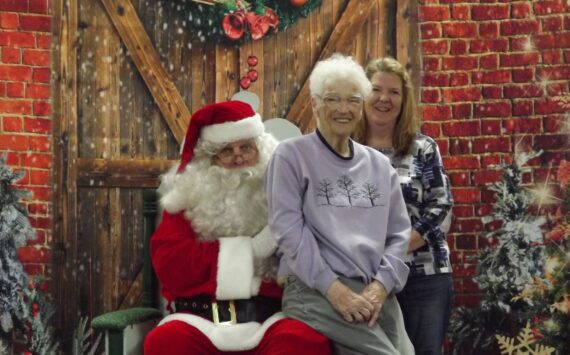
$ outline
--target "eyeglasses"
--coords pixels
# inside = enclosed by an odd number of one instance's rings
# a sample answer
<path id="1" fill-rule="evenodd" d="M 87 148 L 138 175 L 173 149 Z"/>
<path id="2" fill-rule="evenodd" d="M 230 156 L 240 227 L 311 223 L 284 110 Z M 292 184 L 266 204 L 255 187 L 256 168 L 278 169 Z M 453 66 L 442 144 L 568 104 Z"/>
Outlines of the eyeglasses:
<path id="1" fill-rule="evenodd" d="M 257 147 L 251 143 L 244 143 L 239 145 L 234 145 L 230 144 L 221 149 L 215 156 L 219 160 L 224 163 L 228 163 L 232 162 L 235 157 L 241 156 L 243 160 L 247 161 L 253 159 L 258 153 Z"/>
<path id="2" fill-rule="evenodd" d="M 364 99 L 360 96 L 352 96 L 345 99 L 338 96 L 325 96 L 321 98 L 319 95 L 315 95 L 320 98 L 326 106 L 333 110 L 338 110 L 341 106 L 342 102 L 346 102 L 347 106 L 352 110 L 360 109 Z"/>

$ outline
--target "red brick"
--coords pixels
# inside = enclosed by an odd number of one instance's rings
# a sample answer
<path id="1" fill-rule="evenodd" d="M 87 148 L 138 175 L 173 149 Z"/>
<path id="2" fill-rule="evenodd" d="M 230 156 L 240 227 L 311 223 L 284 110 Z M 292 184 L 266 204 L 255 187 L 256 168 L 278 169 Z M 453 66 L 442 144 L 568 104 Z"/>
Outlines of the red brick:
<path id="1" fill-rule="evenodd" d="M 499 164 L 501 163 L 501 156 L 497 155 L 492 155 L 488 156 L 485 156 L 481 157 L 481 167 L 484 168 L 494 167 Z"/>
<path id="2" fill-rule="evenodd" d="M 448 50 L 448 42 L 445 40 L 427 40 L 421 42 L 422 50 L 422 54 L 426 55 L 433 54 L 446 54 Z"/>
<path id="3" fill-rule="evenodd" d="M 28 84 L 27 86 L 26 93 L 26 97 L 29 98 L 39 98 L 48 99 L 50 96 L 50 85 L 36 84 Z"/>
<path id="4" fill-rule="evenodd" d="M 451 45 L 450 54 L 455 55 L 465 55 L 467 52 L 467 42 L 463 40 L 453 40 L 452 42 L 451 40 Z"/>
<path id="5" fill-rule="evenodd" d="M 443 89 L 443 94 L 444 102 L 450 102 L 471 101 L 479 101 L 481 98 L 481 93 L 479 88 L 473 87 L 467 87 L 469 88 L 453 89 Z"/>
<path id="6" fill-rule="evenodd" d="M 531 11 L 530 4 L 526 2 L 522 3 L 512 3 L 511 6 L 511 16 L 514 18 L 526 18 L 530 16 Z"/>
<path id="7" fill-rule="evenodd" d="M 513 101 L 513 103 L 512 112 L 513 116 L 528 116 L 533 114 L 533 105 L 532 101 L 528 100 L 523 100 L 519 101 Z"/>
<path id="8" fill-rule="evenodd" d="M 463 280 L 464 293 L 479 293 L 480 291 L 478 285 L 474 281 L 467 278 Z"/>
<path id="9" fill-rule="evenodd" d="M 3 47 L 2 50 L 2 62 L 6 63 L 15 64 L 20 64 L 21 60 L 21 56 L 20 49 L 8 47 Z"/>
<path id="10" fill-rule="evenodd" d="M 459 23 L 444 23 L 442 26 L 443 35 L 452 38 L 471 38 L 477 36 L 477 25 L 474 23 L 468 23 L 463 22 Z"/>
<path id="11" fill-rule="evenodd" d="M 535 33 L 539 31 L 539 25 L 538 21 L 534 20 L 506 20 L 501 22 L 500 27 L 500 34 L 503 36 L 508 36 L 528 34 Z"/>
<path id="12" fill-rule="evenodd" d="M 475 207 L 475 215 L 478 216 L 485 216 L 489 215 L 492 211 L 493 209 L 493 205 L 491 204 L 482 204 Z"/>
<path id="13" fill-rule="evenodd" d="M 476 242 L 477 240 L 475 236 L 471 235 L 457 235 L 455 239 L 455 245 L 457 249 L 462 250 L 476 250 L 477 248 Z"/>
<path id="14" fill-rule="evenodd" d="M 45 203 L 31 203 L 29 204 L 28 205 L 28 211 L 30 214 L 37 215 L 46 215 L 48 212 L 48 205 Z M 34 181 L 34 173 L 38 173 L 47 174 L 47 177 L 46 184 L 39 184 L 42 185 L 48 185 L 49 181 L 49 171 L 33 170 L 31 171 L 32 179 L 30 180 Z"/>
<path id="15" fill-rule="evenodd" d="M 46 49 L 50 49 L 51 45 L 52 36 L 50 35 L 46 35 L 38 33 L 37 35 L 36 33 L 37 44 L 37 48 Z"/>
<path id="16" fill-rule="evenodd" d="M 6 82 L 0 82 L 0 97 L 5 97 L 6 95 Z"/>
<path id="17" fill-rule="evenodd" d="M 483 229 L 483 224 L 479 218 L 470 218 L 468 219 L 460 219 L 455 222 L 452 227 L 452 231 L 455 232 L 466 233 L 481 232 Z M 469 192 L 469 196 L 465 198 L 470 200 L 478 197 L 479 193 L 478 189 L 474 189 L 472 197 L 470 189 L 461 189 Z M 475 243 L 473 243 L 473 249 L 476 249 Z M 456 247 L 460 248 L 457 244 L 457 238 L 456 240 Z M 455 198 L 455 192 L 453 192 Z M 477 200 L 472 202 L 478 202 Z"/>
<path id="18" fill-rule="evenodd" d="M 564 51 L 564 62 L 566 63 L 570 63 L 570 51 Z"/>
<path id="19" fill-rule="evenodd" d="M 30 246 L 40 246 L 45 245 L 45 234 L 46 236 L 45 230 L 36 230 L 36 238 L 33 240 L 28 242 L 27 245 Z"/>
<path id="20" fill-rule="evenodd" d="M 564 129 L 566 119 L 564 116 L 548 115 L 550 116 L 545 116 L 543 119 L 544 131 L 547 132 L 557 133 Z"/>
<path id="21" fill-rule="evenodd" d="M 564 27 L 566 30 L 570 29 L 570 17 L 568 16 L 567 15 L 564 19 Z"/>
<path id="22" fill-rule="evenodd" d="M 550 81 L 555 80 L 561 80 L 570 79 L 570 66 L 564 65 L 562 66 L 552 66 L 538 69 L 537 73 L 537 77 L 543 79 Z"/>
<path id="23" fill-rule="evenodd" d="M 471 152 L 472 143 L 470 138 L 468 139 L 463 139 L 458 138 L 454 139 L 450 139 L 449 146 L 450 155 L 454 156 L 457 155 L 470 154 Z"/>
<path id="24" fill-rule="evenodd" d="M 482 88 L 482 94 L 483 98 L 488 99 L 498 99 L 502 98 L 502 87 L 498 86 L 486 86 Z"/>
<path id="25" fill-rule="evenodd" d="M 494 69 L 498 68 L 498 63 L 499 63 L 497 54 L 491 54 L 487 55 L 482 55 L 479 59 L 480 67 L 483 69 Z"/>
<path id="26" fill-rule="evenodd" d="M 439 148 L 440 152 L 442 156 L 446 156 L 449 155 L 448 144 L 448 143 L 447 139 L 435 139 L 436 142 Z"/>
<path id="27" fill-rule="evenodd" d="M 24 12 L 28 11 L 28 3 L 27 1 L 17 0 L 0 0 L 0 11 Z"/>
<path id="28" fill-rule="evenodd" d="M 48 0 L 29 0 L 29 12 L 34 13 L 38 13 L 47 14 L 49 9 L 48 4 Z"/>
<path id="29" fill-rule="evenodd" d="M 29 67 L 13 65 L 0 65 L 0 80 L 13 81 L 30 81 L 32 77 L 32 69 Z"/>
<path id="30" fill-rule="evenodd" d="M 464 5 L 456 5 L 451 8 L 452 13 L 452 18 L 456 20 L 468 20 L 469 18 L 469 7 Z"/>
<path id="31" fill-rule="evenodd" d="M 41 201 L 50 202 L 51 200 L 52 187 L 45 187 L 32 186 L 25 188 L 28 190 L 32 192 L 33 194 L 34 201 Z M 38 160 L 36 158 L 36 161 L 30 162 L 33 164 L 38 164 Z M 43 161 L 39 161 L 43 164 L 47 164 L 47 162 L 42 160 Z M 30 163 L 27 160 L 26 163 Z M 51 166 L 51 163 L 48 164 Z"/>
<path id="32" fill-rule="evenodd" d="M 504 89 L 504 94 L 505 98 L 520 98 L 539 97 L 543 96 L 545 92 L 544 88 L 534 84 L 517 84 L 519 85 L 505 86 Z"/>
<path id="33" fill-rule="evenodd" d="M 470 186 L 471 184 L 470 173 L 468 172 L 459 172 L 455 173 L 450 173 L 449 176 L 451 186 Z M 455 206 L 454 208 L 454 215 L 457 217 L 467 217 L 464 215 L 459 215 L 455 214 Z"/>
<path id="34" fill-rule="evenodd" d="M 479 33 L 480 37 L 487 38 L 497 38 L 499 35 L 499 27 L 497 23 L 490 22 L 492 23 L 480 23 L 479 26 Z"/>
<path id="35" fill-rule="evenodd" d="M 421 102 L 426 103 L 436 103 L 440 101 L 440 97 L 439 90 L 435 89 L 422 89 L 421 92 Z"/>
<path id="36" fill-rule="evenodd" d="M 5 150 L 26 151 L 28 148 L 28 137 L 20 135 L 14 135 L 0 134 L 0 150 Z"/>
<path id="37" fill-rule="evenodd" d="M 450 107 L 446 106 L 432 106 L 434 105 L 427 106 L 425 105 L 421 107 L 421 116 L 423 121 L 445 121 L 451 119 L 451 111 Z"/>
<path id="38" fill-rule="evenodd" d="M 421 38 L 423 39 L 427 39 L 440 38 L 441 36 L 441 25 L 438 23 L 426 23 L 420 25 L 420 30 Z"/>
<path id="39" fill-rule="evenodd" d="M 7 114 L 13 113 L 18 114 L 31 114 L 32 108 L 31 101 L 27 100 L 20 100 L 8 99 L 6 100 L 0 99 L 0 112 Z"/>
<path id="40" fill-rule="evenodd" d="M 472 104 L 468 103 L 464 104 L 460 104 L 454 105 L 452 106 L 453 114 L 454 119 L 469 118 L 472 116 Z"/>
<path id="41" fill-rule="evenodd" d="M 454 305 L 457 307 L 462 306 L 470 308 L 473 308 L 480 304 L 481 300 L 481 295 L 479 294 L 457 294 L 459 295 L 454 295 Z M 456 272 L 454 267 L 453 274 L 455 277 Z M 475 273 L 471 274 L 473 275 L 468 275 L 471 277 L 475 275 Z"/>
<path id="42" fill-rule="evenodd" d="M 455 216 L 459 218 L 464 217 L 471 217 L 474 215 L 473 212 L 473 206 L 465 205 L 461 205 L 463 206 L 453 206 L 452 210 L 452 214 Z"/>
<path id="43" fill-rule="evenodd" d="M 0 46 L 11 46 L 21 48 L 33 48 L 35 45 L 35 38 L 32 33 L 18 32 L 0 32 Z"/>
<path id="44" fill-rule="evenodd" d="M 33 71 L 33 80 L 34 82 L 45 83 L 49 83 L 50 81 L 51 76 L 51 72 L 50 68 L 34 68 Z"/>
<path id="45" fill-rule="evenodd" d="M 561 53 L 562 52 L 554 50 L 556 51 L 546 51 L 542 52 L 542 63 L 545 64 L 560 64 L 561 62 Z"/>
<path id="46" fill-rule="evenodd" d="M 450 74 L 450 86 L 464 86 L 469 84 L 469 78 L 468 73 L 460 72 L 456 73 L 454 73 Z"/>
<path id="47" fill-rule="evenodd" d="M 559 83 L 554 83 L 547 85 L 546 89 L 549 96 L 559 96 L 564 95 L 569 91 L 568 88 L 568 83 L 566 82 L 557 82 Z"/>
<path id="48" fill-rule="evenodd" d="M 567 110 L 563 108 L 556 102 L 551 100 L 546 99 L 544 100 L 536 100 L 534 104 L 535 114 L 546 114 L 559 113 L 563 113 Z"/>
<path id="49" fill-rule="evenodd" d="M 51 115 L 51 113 L 52 107 L 50 103 L 46 101 L 41 101 L 35 100 L 33 106 L 33 111 L 34 115 L 39 116 L 47 116 Z"/>
<path id="50" fill-rule="evenodd" d="M 540 58 L 539 53 L 517 53 L 513 54 L 500 54 L 500 65 L 503 67 L 511 67 L 533 65 L 539 63 Z"/>
<path id="51" fill-rule="evenodd" d="M 501 152 L 511 152 L 510 145 L 510 141 L 509 137 L 495 137 L 493 138 L 483 138 L 475 139 L 473 146 L 473 153 Z"/>
<path id="52" fill-rule="evenodd" d="M 480 121 L 463 121 L 461 122 L 451 122 L 442 124 L 443 135 L 450 137 L 465 136 L 476 136 L 480 135 Z"/>
<path id="53" fill-rule="evenodd" d="M 30 185 L 50 186 L 50 171 L 46 170 L 42 170 L 32 169 L 30 172 Z M 43 204 L 34 204 L 35 208 L 34 207 L 35 214 L 45 214 L 47 211 L 47 205 L 42 203 Z"/>
<path id="54" fill-rule="evenodd" d="M 33 50 L 25 49 L 23 59 L 24 64 L 35 66 L 50 66 L 50 60 L 51 52 L 47 50 Z"/>
<path id="55" fill-rule="evenodd" d="M 449 157 L 442 157 L 445 168 L 449 170 L 453 170 L 460 169 L 458 170 L 469 169 L 474 169 L 479 168 L 479 162 L 477 157 L 471 156 L 453 156 Z"/>
<path id="56" fill-rule="evenodd" d="M 555 0 L 551 1 L 536 1 L 533 3 L 535 15 L 549 15 L 555 13 L 562 13 L 568 10 L 570 10 L 566 4 L 566 1 L 562 0 Z"/>
<path id="57" fill-rule="evenodd" d="M 455 204 L 460 204 L 464 203 L 466 204 L 471 203 L 475 203 L 480 201 L 480 189 L 472 187 L 466 188 L 452 188 L 452 193 L 454 200 Z M 461 229 L 457 230 L 455 231 L 462 231 Z M 468 232 L 465 229 L 464 232 Z"/>
<path id="58" fill-rule="evenodd" d="M 496 70 L 494 71 L 484 71 L 486 72 L 480 71 L 474 72 L 472 75 L 472 80 L 473 84 L 488 84 L 507 83 L 511 82 L 511 70 Z"/>
<path id="59" fill-rule="evenodd" d="M 541 125 L 542 123 L 540 119 L 533 119 L 524 117 L 526 118 L 511 119 L 504 121 L 504 125 L 506 133 L 510 134 L 515 133 L 541 133 Z"/>
<path id="60" fill-rule="evenodd" d="M 424 57 L 423 60 L 423 70 L 428 71 L 435 71 L 440 69 L 441 65 L 441 59 L 438 57 Z"/>
<path id="61" fill-rule="evenodd" d="M 507 102 L 493 102 L 491 103 L 478 103 L 474 104 L 474 117 L 506 117 L 510 116 L 511 110 L 511 105 Z"/>
<path id="62" fill-rule="evenodd" d="M 474 5 L 472 8 L 471 17 L 475 20 L 493 20 L 504 19 L 509 18 L 509 5 Z"/>
<path id="63" fill-rule="evenodd" d="M 16 117 L 6 116 L 7 117 L 2 117 L 2 130 L 5 132 L 18 132 L 22 131 L 22 121 L 20 117 Z"/>
<path id="64" fill-rule="evenodd" d="M 33 136 L 29 137 L 29 148 L 31 151 L 40 152 L 47 152 L 51 151 L 51 143 L 49 138 L 44 136 Z"/>
<path id="65" fill-rule="evenodd" d="M 6 86 L 6 93 L 8 97 L 11 97 L 20 98 L 24 96 L 24 83 L 20 82 L 8 82 Z"/>
<path id="66" fill-rule="evenodd" d="M 481 122 L 481 131 L 483 135 L 500 135 L 501 133 L 501 121 L 497 120 L 486 120 Z"/>
<path id="67" fill-rule="evenodd" d="M 541 156 L 544 160 L 545 161 L 554 166 L 558 166 L 564 160 L 566 160 L 566 155 L 562 152 L 544 152 Z"/>
<path id="68" fill-rule="evenodd" d="M 0 28 L 9 29 L 17 29 L 19 24 L 18 15 L 19 14 L 13 13 L 3 12 L 1 13 L 0 14 Z"/>
<path id="69" fill-rule="evenodd" d="M 507 51 L 509 43 L 507 39 L 501 38 L 503 39 L 493 39 L 471 40 L 470 43 L 470 52 L 473 53 L 498 52 L 503 52 Z"/>
<path id="70" fill-rule="evenodd" d="M 564 43 L 558 40 L 559 35 L 547 34 L 540 34 L 535 36 L 534 35 L 533 42 L 534 46 L 538 49 L 547 49 L 564 47 Z"/>
<path id="71" fill-rule="evenodd" d="M 567 147 L 568 139 L 568 135 L 555 134 L 551 135 L 543 135 L 534 137 L 534 149 L 543 149 L 547 150 L 556 149 L 562 149 Z"/>
<path id="72" fill-rule="evenodd" d="M 541 19 L 542 29 L 543 32 L 552 31 L 559 31 L 563 29 L 563 20 L 562 16 L 552 16 L 545 18 Z"/>
<path id="73" fill-rule="evenodd" d="M 477 185 L 484 185 L 492 183 L 497 182 L 500 180 L 502 175 L 502 171 L 494 170 L 487 170 L 485 171 L 477 171 L 473 172 L 473 180 L 476 186 Z"/>
<path id="74" fill-rule="evenodd" d="M 436 138 L 440 136 L 440 128 L 439 124 L 425 123 L 421 124 L 421 129 L 422 133 L 433 138 Z"/>
<path id="75" fill-rule="evenodd" d="M 422 76 L 422 86 L 437 86 L 435 87 L 448 86 L 449 84 L 449 75 L 447 74 L 426 72 Z"/>
<path id="76" fill-rule="evenodd" d="M 420 21 L 424 22 L 431 21 L 441 21 L 450 19 L 450 12 L 448 6 L 421 6 L 419 13 L 419 17 Z"/>
<path id="77" fill-rule="evenodd" d="M 25 118 L 24 125 L 24 129 L 26 132 L 35 133 L 50 134 L 52 126 L 52 121 L 48 119 L 34 118 Z"/>
<path id="78" fill-rule="evenodd" d="M 29 152 L 21 155 L 21 167 L 28 167 L 46 169 L 50 169 L 52 164 L 52 154 L 47 154 L 33 153 Z M 34 188 L 34 199 L 41 199 L 37 195 L 37 191 L 41 192 L 42 190 L 38 188 Z"/>
<path id="79" fill-rule="evenodd" d="M 532 51 L 534 50 L 534 46 L 532 40 L 528 37 L 513 37 L 509 38 L 509 48 L 511 52 L 518 51 L 522 51 L 527 52 Z"/>
<path id="80" fill-rule="evenodd" d="M 475 69 L 477 66 L 477 58 L 464 56 L 455 56 L 451 57 L 443 57 L 443 70 L 466 70 Z"/>
<path id="81" fill-rule="evenodd" d="M 523 69 L 515 68 L 517 69 L 512 69 L 512 77 L 514 82 L 526 82 L 531 81 L 534 77 L 534 68 L 521 68 Z"/>
<path id="82" fill-rule="evenodd" d="M 17 254 L 19 260 L 23 263 L 51 263 L 51 253 L 50 249 L 46 248 L 40 248 L 33 246 L 25 246 L 18 249 Z"/>
<path id="83" fill-rule="evenodd" d="M 453 267 L 453 274 L 454 278 L 459 277 L 470 277 L 475 276 L 476 272 L 476 265 L 474 264 L 471 265 L 467 264 L 460 264 L 462 265 L 457 265 Z M 454 295 L 454 298 L 458 296 Z"/>
<path id="84" fill-rule="evenodd" d="M 20 26 L 22 30 L 27 31 L 51 32 L 51 17 L 47 16 L 28 15 L 22 14 L 20 16 Z"/>

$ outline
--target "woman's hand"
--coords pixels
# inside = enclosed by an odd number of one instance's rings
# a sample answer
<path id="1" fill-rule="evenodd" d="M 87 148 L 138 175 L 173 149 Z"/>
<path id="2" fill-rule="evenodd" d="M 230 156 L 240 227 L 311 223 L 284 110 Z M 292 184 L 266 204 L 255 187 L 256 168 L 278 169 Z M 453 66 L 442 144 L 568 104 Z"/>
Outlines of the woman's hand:
<path id="1" fill-rule="evenodd" d="M 425 240 L 422 237 L 419 232 L 414 229 L 412 229 L 411 237 L 410 242 L 408 248 L 408 253 L 410 253 L 418 249 L 426 244 Z"/>
<path id="2" fill-rule="evenodd" d="M 371 327 L 375 324 L 378 318 L 383 305 L 388 295 L 386 290 L 383 284 L 376 280 L 367 285 L 361 293 L 361 295 L 371 303 L 374 307 L 370 317 L 368 319 L 368 326 Z"/>
<path id="3" fill-rule="evenodd" d="M 371 316 L 374 309 L 374 306 L 371 302 L 361 295 L 355 293 L 349 288 L 343 284 L 337 279 L 327 290 L 325 295 L 326 299 L 330 302 L 334 309 L 348 322 L 360 322 L 367 321 Z"/>

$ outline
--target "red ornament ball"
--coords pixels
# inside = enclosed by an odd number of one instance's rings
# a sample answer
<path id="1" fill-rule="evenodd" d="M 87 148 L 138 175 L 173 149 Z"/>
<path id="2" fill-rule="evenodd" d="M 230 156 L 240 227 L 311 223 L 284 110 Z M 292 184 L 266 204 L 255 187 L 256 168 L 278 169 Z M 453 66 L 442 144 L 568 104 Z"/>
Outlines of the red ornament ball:
<path id="1" fill-rule="evenodd" d="M 251 80 L 248 76 L 245 76 L 240 79 L 240 87 L 243 89 L 248 89 L 250 86 L 252 81 Z"/>
<path id="2" fill-rule="evenodd" d="M 256 66 L 258 64 L 258 60 L 257 56 L 254 55 L 250 55 L 247 60 L 248 65 L 252 67 Z"/>
<path id="3" fill-rule="evenodd" d="M 251 81 L 251 82 L 255 82 L 258 78 L 258 72 L 254 69 L 252 69 L 248 71 L 247 76 Z"/>
<path id="4" fill-rule="evenodd" d="M 307 2 L 307 0 L 290 0 L 291 5 L 293 5 L 295 7 L 300 7 L 306 4 Z"/>

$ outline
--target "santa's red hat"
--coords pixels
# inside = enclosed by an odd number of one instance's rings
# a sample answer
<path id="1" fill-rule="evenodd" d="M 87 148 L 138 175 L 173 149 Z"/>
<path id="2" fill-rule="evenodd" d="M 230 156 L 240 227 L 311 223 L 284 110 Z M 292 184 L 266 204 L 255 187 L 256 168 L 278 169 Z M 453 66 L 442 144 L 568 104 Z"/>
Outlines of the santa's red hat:
<path id="1" fill-rule="evenodd" d="M 226 101 L 207 105 L 197 111 L 192 115 L 183 145 L 180 164 L 178 169 L 178 173 L 184 170 L 193 157 L 195 147 L 199 141 L 206 141 L 218 144 L 230 143 L 239 140 L 253 138 L 257 137 L 264 133 L 264 126 L 259 114 L 255 113 L 249 104 L 239 101 Z"/>

